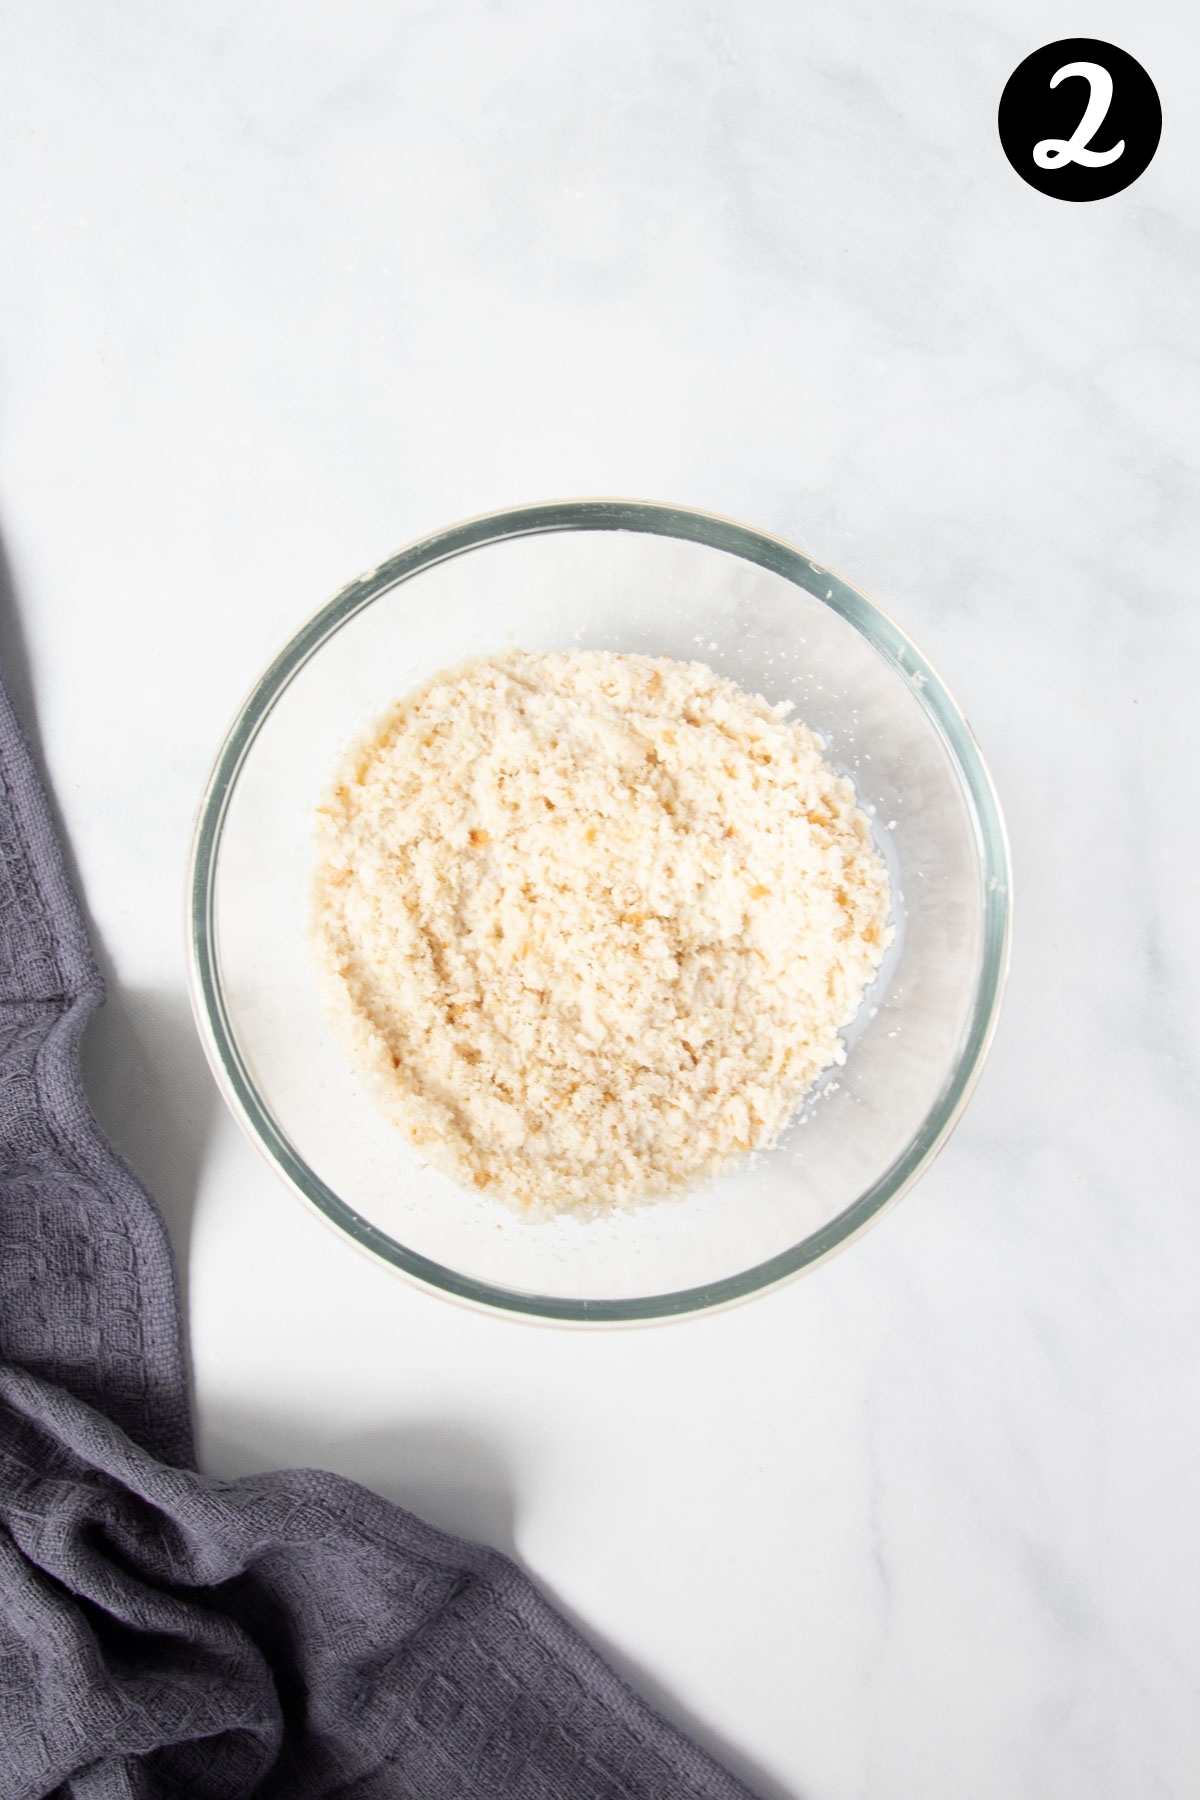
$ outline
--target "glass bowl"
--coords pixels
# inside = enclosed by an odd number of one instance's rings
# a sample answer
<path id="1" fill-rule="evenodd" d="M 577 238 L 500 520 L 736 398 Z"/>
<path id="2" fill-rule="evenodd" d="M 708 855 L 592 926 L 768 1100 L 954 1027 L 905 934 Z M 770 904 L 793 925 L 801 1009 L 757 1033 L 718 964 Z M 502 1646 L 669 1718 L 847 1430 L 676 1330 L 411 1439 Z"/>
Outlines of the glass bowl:
<path id="1" fill-rule="evenodd" d="M 293 1189 L 359 1246 L 432 1290 L 510 1315 L 582 1323 L 649 1321 L 717 1308 L 781 1283 L 845 1242 L 912 1184 L 948 1137 L 978 1076 L 995 1024 L 1008 958 L 1010 869 L 1001 809 L 969 726 L 929 663 L 896 626 L 862 595 L 782 541 L 723 519 L 658 504 L 594 500 L 535 505 L 455 525 L 406 549 L 344 589 L 299 631 L 257 683 L 220 750 L 198 819 L 191 872 L 191 976 L 196 1019 L 219 1084 L 234 1113 Z M 829 760 L 853 779 L 892 871 L 896 940 L 847 1037 L 848 1062 L 822 1084 L 777 1145 L 687 1195 L 597 1220 L 523 1218 L 425 1165 L 380 1111 L 324 1014 L 309 935 L 314 810 L 344 747 L 399 697 L 441 669 L 507 647 L 613 649 L 701 661 L 772 701 L 794 700 L 796 715 L 825 736 Z"/>

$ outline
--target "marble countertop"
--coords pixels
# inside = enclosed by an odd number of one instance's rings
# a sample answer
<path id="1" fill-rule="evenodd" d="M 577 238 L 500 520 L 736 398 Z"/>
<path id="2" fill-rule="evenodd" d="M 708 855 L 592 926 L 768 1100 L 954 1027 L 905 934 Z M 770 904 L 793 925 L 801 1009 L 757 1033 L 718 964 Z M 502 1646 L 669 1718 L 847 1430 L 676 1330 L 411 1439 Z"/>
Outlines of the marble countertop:
<path id="1" fill-rule="evenodd" d="M 1190 6 L 1097 4 L 1067 26 L 1116 40 L 1149 68 L 1164 102 L 1163 148 L 1136 186 L 1096 205 L 1063 205 L 1025 187 L 999 153 L 994 106 L 1010 69 L 1055 32 L 1033 0 L 895 7 L 617 0 L 567 9 L 538 0 L 339 5 L 50 8 L 16 0 L 0 131 L 0 498 L 7 661 L 37 720 L 114 992 L 89 1044 L 94 1099 L 118 1144 L 161 1197 L 185 1272 L 204 1458 L 218 1473 L 310 1461 L 356 1476 L 448 1527 L 510 1548 L 645 1692 L 772 1800 L 1127 1800 L 1200 1788 L 1200 1358 L 1195 767 L 1197 500 L 1200 38 Z M 184 988 L 183 870 L 194 810 L 215 745 L 251 680 L 296 624 L 353 573 L 443 522 L 515 502 L 591 492 L 669 499 L 734 515 L 795 540 L 884 603 L 945 672 L 987 751 L 1013 834 L 1018 912 L 1010 993 L 987 1073 L 955 1140 L 916 1190 L 857 1245 L 798 1284 L 729 1314 L 669 1329 L 559 1336 L 457 1311 L 365 1263 L 294 1202 L 224 1114 L 195 1039 Z"/>

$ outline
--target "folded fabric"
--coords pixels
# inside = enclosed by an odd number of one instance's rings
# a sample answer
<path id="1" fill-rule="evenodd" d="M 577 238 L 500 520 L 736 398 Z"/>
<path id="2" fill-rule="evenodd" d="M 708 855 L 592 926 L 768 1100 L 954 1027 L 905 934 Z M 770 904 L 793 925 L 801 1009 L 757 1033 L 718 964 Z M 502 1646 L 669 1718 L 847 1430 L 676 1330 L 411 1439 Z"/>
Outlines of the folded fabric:
<path id="1" fill-rule="evenodd" d="M 322 1472 L 294 1471 L 223 1483 L 196 1472 L 175 1281 L 168 1243 L 156 1208 L 98 1131 L 82 1092 L 77 1059 L 82 1028 L 103 991 L 38 780 L 6 694 L 0 686 L 0 1799 L 236 1800 L 253 1795 L 327 1800 L 749 1800 L 744 1788 L 636 1698 L 503 1556 L 444 1535 L 352 1483 Z"/>

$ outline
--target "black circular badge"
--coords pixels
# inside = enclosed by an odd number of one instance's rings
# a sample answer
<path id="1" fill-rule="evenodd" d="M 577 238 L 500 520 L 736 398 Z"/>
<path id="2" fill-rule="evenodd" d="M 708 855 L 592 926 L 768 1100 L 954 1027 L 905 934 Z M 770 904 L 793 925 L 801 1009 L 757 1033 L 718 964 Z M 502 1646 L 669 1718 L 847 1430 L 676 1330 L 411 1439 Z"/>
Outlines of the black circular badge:
<path id="1" fill-rule="evenodd" d="M 1126 188 L 1142 174 L 1154 156 L 1161 134 L 1161 107 L 1155 85 L 1141 63 L 1115 45 L 1089 38 L 1070 38 L 1047 44 L 1023 60 L 1007 80 L 999 105 L 998 128 L 1003 149 L 1014 170 L 1041 194 L 1076 203 L 1106 198 Z"/>

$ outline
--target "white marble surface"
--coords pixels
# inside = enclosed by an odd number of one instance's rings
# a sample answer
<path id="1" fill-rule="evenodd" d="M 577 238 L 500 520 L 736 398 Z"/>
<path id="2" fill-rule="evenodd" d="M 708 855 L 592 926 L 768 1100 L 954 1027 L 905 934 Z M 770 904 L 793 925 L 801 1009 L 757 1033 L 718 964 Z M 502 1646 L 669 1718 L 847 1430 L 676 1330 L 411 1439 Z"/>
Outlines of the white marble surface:
<path id="1" fill-rule="evenodd" d="M 1101 1800 L 1200 1792 L 1200 1297 L 1194 685 L 1196 668 L 1200 34 L 1184 3 L 1072 10 L 990 0 L 917 6 L 614 0 L 570 9 L 544 1 L 57 7 L 19 0 L 8 9 L 0 161 L 0 522 L 47 754 L 115 991 L 90 1050 L 96 1100 L 117 1141 L 161 1194 L 186 1271 L 204 1456 L 220 1472 L 312 1460 L 363 1478 L 444 1523 L 511 1547 L 651 1694 L 771 1800 Z M 195 1043 L 184 993 L 182 876 L 193 811 L 213 748 L 253 675 L 300 619 L 355 570 L 451 518 L 527 499 L 598 491 L 674 499 L 744 517 L 796 540 L 883 600 L 946 671 L 988 751 L 1013 830 L 1019 907 L 1010 997 L 990 1066 L 963 1127 L 929 1178 L 864 1241 L 802 1283 L 726 1316 L 659 1331 L 559 1337 L 461 1313 L 368 1266 L 295 1205 L 222 1112 Z M 1075 30 L 1115 39 L 1151 69 L 1166 115 L 1161 153 L 1135 188 L 1092 207 L 1046 201 L 1011 174 L 993 133 L 999 87 L 1028 50 Z"/>

